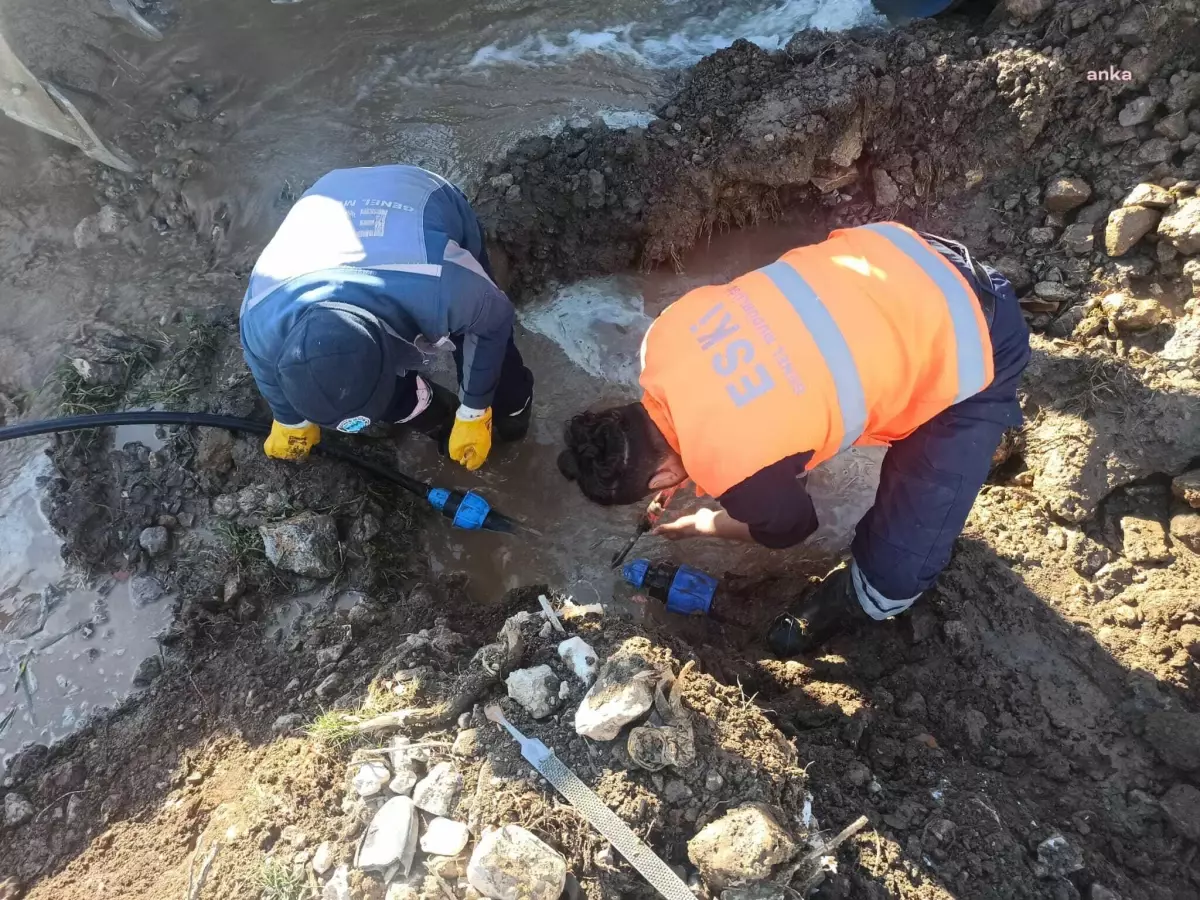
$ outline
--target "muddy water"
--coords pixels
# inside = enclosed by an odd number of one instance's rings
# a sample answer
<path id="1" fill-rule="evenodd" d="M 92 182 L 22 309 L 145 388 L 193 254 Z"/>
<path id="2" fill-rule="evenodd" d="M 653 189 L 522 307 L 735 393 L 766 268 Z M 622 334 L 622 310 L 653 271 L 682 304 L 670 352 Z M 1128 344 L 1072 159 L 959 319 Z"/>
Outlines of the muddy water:
<path id="1" fill-rule="evenodd" d="M 0 489 L 0 509 L 5 510 L 0 535 L 0 721 L 9 720 L 0 731 L 0 763 L 27 741 L 48 744 L 71 731 L 78 723 L 101 707 L 114 706 L 131 690 L 134 674 L 143 659 L 158 652 L 152 635 L 170 622 L 171 612 L 169 600 L 135 610 L 126 582 L 108 578 L 94 584 L 67 570 L 62 561 L 58 542 L 50 532 L 39 506 L 37 480 L 50 472 L 49 460 L 42 455 L 29 456 Z"/>
<path id="2" fill-rule="evenodd" d="M 813 238 L 809 223 L 789 223 L 752 229 L 718 238 L 685 261 L 685 274 L 662 273 L 591 280 L 573 285 L 520 310 L 519 345 L 536 376 L 535 423 L 529 439 L 519 447 L 497 449 L 478 477 L 437 459 L 426 443 L 414 443 L 401 449 L 398 464 L 437 482 L 482 490 L 504 513 L 521 518 L 543 533 L 542 539 L 504 539 L 485 534 L 473 535 L 442 528 L 426 534 L 428 554 L 438 569 L 470 573 L 473 599 L 487 603 L 509 588 L 539 580 L 569 589 L 580 603 L 611 599 L 618 580 L 607 564 L 635 527 L 639 508 L 606 509 L 589 503 L 556 470 L 563 421 L 584 408 L 637 399 L 638 348 L 651 318 L 682 293 L 700 284 L 722 282 L 776 259 L 783 251 Z M 803 548 L 778 552 L 702 539 L 673 544 L 659 538 L 645 537 L 634 554 L 692 564 L 713 572 L 822 574 L 849 543 L 854 527 L 874 499 L 882 450 L 852 449 L 814 471 L 809 482 L 822 528 Z M 714 505 L 711 499 L 680 498 L 680 510 Z"/>

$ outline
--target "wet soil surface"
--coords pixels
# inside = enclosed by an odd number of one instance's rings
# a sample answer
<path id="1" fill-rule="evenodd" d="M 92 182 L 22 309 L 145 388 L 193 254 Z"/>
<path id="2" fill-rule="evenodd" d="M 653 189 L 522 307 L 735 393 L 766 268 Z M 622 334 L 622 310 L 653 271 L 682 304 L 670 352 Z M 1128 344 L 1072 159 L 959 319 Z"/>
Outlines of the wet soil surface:
<path id="1" fill-rule="evenodd" d="M 265 859 L 308 876 L 313 846 L 325 840 L 347 861 L 378 801 L 357 799 L 344 778 L 351 754 L 400 734 L 430 746 L 420 768 L 451 760 L 464 777 L 454 814 L 473 829 L 515 821 L 536 832 L 568 861 L 572 897 L 650 897 L 649 887 L 522 765 L 511 743 L 482 718 L 482 703 L 499 699 L 517 727 L 542 738 L 685 878 L 696 878 L 686 843 L 734 804 L 764 802 L 802 845 L 866 815 L 870 824 L 844 844 L 816 893 L 824 898 L 1189 898 L 1198 896 L 1196 804 L 1200 711 L 1195 682 L 1200 643 L 1200 475 L 1200 400 L 1196 244 L 1150 229 L 1119 250 L 1112 221 L 1179 216 L 1197 202 L 1200 99 L 1193 4 L 1009 4 L 1014 15 L 913 26 L 885 36 L 801 34 L 775 56 L 741 44 L 703 61 L 649 130 L 574 129 L 519 145 L 481 180 L 478 200 L 524 306 L 525 342 L 555 363 L 548 409 L 593 402 L 600 373 L 627 394 L 627 370 L 594 372 L 608 357 L 554 331 L 554 302 L 611 309 L 595 341 L 616 347 L 676 289 L 643 282 L 612 312 L 612 286 L 591 284 L 592 305 L 560 295 L 579 276 L 632 278 L 631 267 L 680 259 L 721 229 L 790 213 L 795 243 L 821 238 L 831 226 L 890 216 L 962 239 L 1014 279 L 1034 329 L 1035 357 L 1021 395 L 1028 423 L 1010 442 L 939 585 L 907 616 L 835 640 L 820 657 L 784 662 L 765 657 L 760 626 L 804 589 L 804 573 L 784 566 L 764 578 L 757 559 L 731 557 L 725 590 L 741 624 L 672 619 L 651 604 L 563 622 L 605 658 L 634 650 L 660 675 L 692 663 L 681 697 L 695 732 L 696 761 L 650 773 L 629 760 L 625 742 L 585 742 L 572 725 L 584 689 L 566 671 L 535 597 L 586 604 L 608 548 L 591 546 L 622 523 L 582 512 L 552 492 L 552 472 L 541 471 L 558 426 L 541 421 L 531 443 L 490 465 L 484 486 L 504 512 L 561 517 L 542 548 L 460 545 L 407 499 L 326 460 L 290 468 L 266 462 L 254 441 L 177 431 L 155 449 L 59 441 L 48 514 L 76 560 L 98 575 L 118 569 L 156 580 L 176 598 L 176 623 L 163 639 L 165 667 L 142 696 L 51 748 L 31 747 L 7 771 L 0 889 L 49 899 L 104 887 L 110 897 L 179 898 L 213 845 L 221 843 L 200 896 L 262 896 Z M 244 415 L 262 412 L 220 313 L 192 320 L 117 402 L 157 401 Z M 257 530 L 304 513 L 330 517 L 320 575 L 290 574 L 266 562 Z M 566 688 L 555 712 L 536 721 L 505 696 L 494 654 L 509 668 L 548 665 Z M 333 709 L 358 717 L 399 708 L 415 711 L 393 727 L 338 747 L 294 731 Z M 462 864 L 421 857 L 412 896 L 468 896 Z M 418 444 L 357 441 L 362 452 L 450 477 Z M 270 613 L 298 594 L 313 610 L 285 628 Z M 1090 84 L 1085 73 L 1118 59 L 1130 83 Z M 355 872 L 347 895 L 383 898 L 386 884 Z M 139 543 L 145 527 L 167 528 L 170 549 L 153 556 Z M 1156 185 L 1151 206 L 1124 200 L 1139 183 Z M 516 613 L 517 650 L 496 635 Z M 197 385 L 179 396 L 179 357 Z M 220 269 L 213 279 L 233 287 L 238 273 Z"/>

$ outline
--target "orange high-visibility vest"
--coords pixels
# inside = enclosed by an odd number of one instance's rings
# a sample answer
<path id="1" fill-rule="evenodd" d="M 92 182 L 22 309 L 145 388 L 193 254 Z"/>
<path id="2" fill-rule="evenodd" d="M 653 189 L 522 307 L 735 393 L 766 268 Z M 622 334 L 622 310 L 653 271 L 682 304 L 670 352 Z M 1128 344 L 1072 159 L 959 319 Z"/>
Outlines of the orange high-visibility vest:
<path id="1" fill-rule="evenodd" d="M 826 241 L 790 251 L 776 262 L 725 284 L 694 289 L 664 310 L 648 331 L 642 350 L 642 402 L 701 491 L 717 496 L 769 465 L 800 452 L 813 451 L 810 468 L 852 445 L 884 445 L 903 438 L 946 408 L 983 390 L 994 379 L 990 335 L 976 294 L 958 270 L 911 229 L 894 222 L 834 231 Z"/>

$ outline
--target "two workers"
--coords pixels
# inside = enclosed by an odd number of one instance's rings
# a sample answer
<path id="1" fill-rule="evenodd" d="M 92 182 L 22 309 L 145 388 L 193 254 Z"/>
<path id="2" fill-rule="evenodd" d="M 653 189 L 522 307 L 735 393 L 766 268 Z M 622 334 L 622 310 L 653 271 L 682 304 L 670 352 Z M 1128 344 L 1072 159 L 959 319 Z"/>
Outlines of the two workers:
<path id="1" fill-rule="evenodd" d="M 851 445 L 888 445 L 875 503 L 858 526 L 848 565 L 835 571 L 773 624 L 767 640 L 780 656 L 806 652 L 854 622 L 887 619 L 909 608 L 945 567 L 1005 430 L 1022 420 L 1015 390 L 1030 355 L 1027 329 L 1011 285 L 997 272 L 974 261 L 966 247 L 888 222 L 842 230 L 727 284 L 697 288 L 668 307 L 651 326 L 643 342 L 640 402 L 575 415 L 566 425 L 559 468 L 593 503 L 630 504 L 689 480 L 721 504 L 656 527 L 667 538 L 713 537 L 786 549 L 814 533 L 818 518 L 803 483 L 807 471 Z M 321 426 L 354 433 L 372 422 L 406 423 L 432 434 L 449 428 L 449 457 L 473 469 L 486 461 L 492 438 L 519 439 L 528 427 L 533 379 L 512 342 L 513 308 L 491 278 L 481 227 L 462 194 L 445 180 L 411 166 L 332 171 L 300 199 L 258 262 L 243 305 L 241 330 L 247 361 L 276 417 L 266 453 L 287 459 L 302 456 L 318 441 Z M 438 402 L 439 389 L 419 375 L 434 347 L 452 345 L 460 381 L 459 401 Z"/>

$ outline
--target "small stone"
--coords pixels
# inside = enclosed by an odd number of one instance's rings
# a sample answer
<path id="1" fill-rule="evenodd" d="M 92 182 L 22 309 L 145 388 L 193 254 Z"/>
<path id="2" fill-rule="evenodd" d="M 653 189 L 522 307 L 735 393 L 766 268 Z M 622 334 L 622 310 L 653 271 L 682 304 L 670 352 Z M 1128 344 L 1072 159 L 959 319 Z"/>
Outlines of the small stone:
<path id="1" fill-rule="evenodd" d="M 1134 156 L 1134 163 L 1142 165 L 1155 165 L 1168 162 L 1180 149 L 1179 142 L 1169 140 L 1165 138 L 1153 138 L 1140 146 Z"/>
<path id="2" fill-rule="evenodd" d="M 1188 110 L 1200 104 L 1200 72 L 1191 72 L 1174 84 L 1166 101 L 1167 109 L 1173 112 L 1177 111 Z"/>
<path id="3" fill-rule="evenodd" d="M 470 833 L 467 825 L 444 817 L 436 817 L 430 821 L 420 839 L 420 847 L 423 852 L 436 856 L 456 857 L 465 848 L 470 839 Z"/>
<path id="4" fill-rule="evenodd" d="M 598 656 L 592 647 L 580 637 L 576 636 L 559 643 L 558 652 L 560 657 L 580 681 L 589 686 L 595 679 L 599 665 Z"/>
<path id="5" fill-rule="evenodd" d="M 144 551 L 152 557 L 159 556 L 167 550 L 169 542 L 169 531 L 163 526 L 154 526 L 143 529 L 139 535 L 139 544 Z"/>
<path id="6" fill-rule="evenodd" d="M 616 738 L 624 726 L 638 719 L 652 707 L 654 700 L 653 687 L 658 677 L 643 657 L 634 654 L 611 658 L 603 665 L 596 682 L 589 690 L 576 712 L 575 727 L 578 734 L 599 741 L 608 741 Z"/>
<path id="7" fill-rule="evenodd" d="M 397 795 L 407 796 L 411 794 L 420 779 L 419 774 L 410 767 L 405 767 L 397 770 L 397 771 L 388 784 L 388 790 Z"/>
<path id="8" fill-rule="evenodd" d="M 1037 283 L 1034 287 L 1034 294 L 1040 299 L 1055 303 L 1068 302 L 1075 297 L 1075 292 L 1061 282 L 1044 281 Z"/>
<path id="9" fill-rule="evenodd" d="M 344 676 L 340 673 L 334 672 L 321 681 L 315 690 L 317 695 L 322 699 L 329 699 L 333 697 L 340 691 L 341 687 L 345 680 Z"/>
<path id="10" fill-rule="evenodd" d="M 507 695 L 516 702 L 531 716 L 536 719 L 546 718 L 557 709 L 561 701 L 558 694 L 559 688 L 559 680 L 550 667 L 545 664 L 531 668 L 514 670 L 506 679 Z"/>
<path id="11" fill-rule="evenodd" d="M 1120 896 L 1108 888 L 1097 883 L 1093 883 L 1089 891 L 1088 900 L 1121 900 Z"/>
<path id="12" fill-rule="evenodd" d="M 927 706 L 924 696 L 918 692 L 914 692 L 897 706 L 896 710 L 898 714 L 907 718 L 924 719 L 927 715 Z"/>
<path id="13" fill-rule="evenodd" d="M 1113 293 L 1101 299 L 1101 308 L 1112 324 L 1119 331 L 1140 331 L 1155 327 L 1167 319 L 1167 311 L 1160 303 L 1150 298 L 1133 298 L 1125 294 Z"/>
<path id="14" fill-rule="evenodd" d="M 406 876 L 411 868 L 418 842 L 419 818 L 412 800 L 407 797 L 396 796 L 389 799 L 375 814 L 366 831 L 355 862 L 356 867 L 363 869 L 385 870 L 397 864 Z"/>
<path id="15" fill-rule="evenodd" d="M 140 575 L 134 575 L 129 580 L 129 595 L 135 609 L 141 609 L 162 599 L 166 593 L 164 588 L 160 581 L 152 576 Z"/>
<path id="16" fill-rule="evenodd" d="M 329 841 L 325 841 L 320 844 L 314 854 L 311 863 L 313 870 L 319 875 L 325 875 L 333 865 L 334 857 L 333 848 Z"/>
<path id="17" fill-rule="evenodd" d="M 1129 561 L 1136 564 L 1157 563 L 1170 562 L 1171 555 L 1166 538 L 1166 531 L 1162 524 L 1156 520 L 1132 516 L 1125 516 L 1120 521 L 1123 537 L 1123 553 Z"/>
<path id="18" fill-rule="evenodd" d="M 1185 255 L 1200 253 L 1200 197 L 1191 197 L 1179 201 L 1177 205 L 1164 215 L 1158 227 L 1159 236 L 1168 241 L 1181 253 Z"/>
<path id="19" fill-rule="evenodd" d="M 1047 184 L 1044 192 L 1043 201 L 1045 208 L 1051 212 L 1064 213 L 1083 205 L 1090 199 L 1092 192 L 1090 185 L 1082 179 L 1075 177 L 1059 176 L 1054 178 Z"/>
<path id="20" fill-rule="evenodd" d="M 1110 124 L 1101 127 L 1097 134 L 1098 139 L 1103 146 L 1114 146 L 1135 139 L 1138 131 L 1133 127 L 1122 126 L 1114 124 Z"/>
<path id="21" fill-rule="evenodd" d="M 272 565 L 299 575 L 316 578 L 328 578 L 334 576 L 340 567 L 339 548 L 336 527 L 331 517 L 307 512 L 283 521 L 260 526 L 259 531 L 263 540 L 265 554 Z"/>
<path id="22" fill-rule="evenodd" d="M 281 830 L 280 839 L 294 849 L 298 850 L 302 850 L 308 845 L 308 837 L 306 833 L 296 825 L 287 825 Z"/>
<path id="23" fill-rule="evenodd" d="M 715 793 L 721 791 L 725 785 L 725 778 L 715 771 L 711 771 L 706 775 L 705 784 L 705 789 L 710 793 Z"/>
<path id="24" fill-rule="evenodd" d="M 1060 834 L 1055 834 L 1039 844 L 1037 850 L 1038 860 L 1034 867 L 1035 874 L 1040 878 L 1047 879 L 1063 878 L 1082 869 L 1084 865 L 1081 851 L 1074 847 Z"/>
<path id="25" fill-rule="evenodd" d="M 202 429 L 197 445 L 196 456 L 196 466 L 203 471 L 223 473 L 233 468 L 234 463 L 233 459 L 234 437 L 228 430 L 217 428 Z"/>
<path id="26" fill-rule="evenodd" d="M 351 896 L 349 880 L 349 868 L 343 865 L 338 867 L 322 889 L 321 900 L 351 900 Z"/>
<path id="27" fill-rule="evenodd" d="M 161 675 L 163 670 L 162 662 L 159 656 L 153 655 L 142 660 L 134 674 L 133 683 L 134 687 L 146 687 Z"/>
<path id="28" fill-rule="evenodd" d="M 336 644 L 322 648 L 317 652 L 316 657 L 318 666 L 321 667 L 332 665 L 340 661 L 346 654 L 350 646 L 349 641 L 344 640 Z"/>
<path id="29" fill-rule="evenodd" d="M 1160 801 L 1161 806 L 1169 821 L 1176 831 L 1192 842 L 1200 842 L 1200 791 L 1191 785 L 1180 783 L 1170 788 Z"/>
<path id="30" fill-rule="evenodd" d="M 6 827 L 17 827 L 25 824 L 31 820 L 35 814 L 33 806 L 22 796 L 15 792 L 10 792 L 5 796 L 4 811 L 4 823 Z"/>
<path id="31" fill-rule="evenodd" d="M 1200 468 L 1175 477 L 1172 482 L 1172 494 L 1195 509 L 1200 509 Z"/>
<path id="32" fill-rule="evenodd" d="M 375 516 L 366 512 L 352 523 L 350 530 L 349 538 L 351 543 L 360 546 L 367 544 L 379 534 L 382 528 L 380 520 Z"/>
<path id="33" fill-rule="evenodd" d="M 481 751 L 480 735 L 478 728 L 468 727 L 459 732 L 454 741 L 451 748 L 452 755 L 467 758 L 477 756 Z"/>
<path id="34" fill-rule="evenodd" d="M 1054 243 L 1056 239 L 1056 230 L 1052 227 L 1036 227 L 1029 230 L 1028 234 L 1028 238 L 1031 243 L 1036 246 L 1048 246 Z"/>
<path id="35" fill-rule="evenodd" d="M 220 518 L 231 518 L 237 515 L 239 512 L 235 495 L 223 494 L 214 498 L 212 504 L 213 513 Z"/>
<path id="36" fill-rule="evenodd" d="M 1090 254 L 1094 248 L 1094 227 L 1089 224 L 1073 224 L 1065 229 L 1061 239 L 1064 247 L 1068 252 L 1077 255 L 1083 255 Z"/>
<path id="37" fill-rule="evenodd" d="M 889 174 L 884 169 L 875 169 L 872 173 L 872 178 L 874 189 L 875 202 L 877 206 L 886 207 L 893 207 L 897 205 L 901 198 L 899 187 Z"/>
<path id="38" fill-rule="evenodd" d="M 1154 127 L 1155 133 L 1170 140 L 1181 141 L 1188 136 L 1190 130 L 1187 121 L 1186 115 L 1182 110 L 1173 113 L 1159 120 Z"/>
<path id="39" fill-rule="evenodd" d="M 486 831 L 476 846 L 467 868 L 468 883 L 490 900 L 558 900 L 566 885 L 567 867 L 565 859 L 557 852 L 532 833 L 517 825 L 506 825 L 497 829 Z"/>
<path id="40" fill-rule="evenodd" d="M 1146 717 L 1145 739 L 1155 750 L 1163 762 L 1177 769 L 1190 772 L 1200 769 L 1200 715 L 1179 711 L 1156 710 Z"/>
<path id="41" fill-rule="evenodd" d="M 688 844 L 688 858 L 699 870 L 706 883 L 716 892 L 769 879 L 775 866 L 789 859 L 795 851 L 795 844 L 767 807 L 760 804 L 746 804 L 735 809 L 705 826 Z"/>
<path id="42" fill-rule="evenodd" d="M 1169 191 L 1153 183 L 1140 183 L 1128 194 L 1122 202 L 1122 207 L 1139 206 L 1157 209 L 1166 209 L 1173 205 L 1174 199 Z"/>
<path id="43" fill-rule="evenodd" d="M 1052 6 L 1053 0 L 1004 0 L 1004 9 L 1010 17 L 1021 22 L 1031 22 L 1042 14 Z"/>
<path id="44" fill-rule="evenodd" d="M 246 588 L 246 583 L 245 578 L 240 571 L 236 571 L 229 574 L 224 582 L 222 595 L 225 603 L 231 603 L 241 597 Z"/>
<path id="45" fill-rule="evenodd" d="M 299 713 L 290 713 L 279 716 L 274 722 L 271 729 L 276 733 L 286 733 L 294 731 L 300 728 L 304 724 L 304 719 Z"/>
<path id="46" fill-rule="evenodd" d="M 1008 279 L 1017 293 L 1022 293 L 1031 287 L 1034 282 L 1032 272 L 1018 260 L 1008 255 L 995 260 L 994 268 Z"/>
<path id="47" fill-rule="evenodd" d="M 1160 216 L 1158 211 L 1142 207 L 1123 207 L 1110 212 L 1105 233 L 1105 245 L 1108 255 L 1114 257 L 1124 255 L 1158 224 Z"/>
<path id="48" fill-rule="evenodd" d="M 414 787 L 413 801 L 418 808 L 435 816 L 447 817 L 453 814 L 463 782 L 463 777 L 449 762 L 442 762 L 433 767 L 427 776 Z"/>
<path id="49" fill-rule="evenodd" d="M 1142 96 L 1133 100 L 1124 107 L 1118 115 L 1118 122 L 1123 127 L 1133 127 L 1146 123 L 1152 119 L 1159 105 L 1157 100 L 1149 96 Z"/>
<path id="50" fill-rule="evenodd" d="M 374 796 L 382 791 L 391 778 L 391 773 L 383 762 L 371 761 L 360 764 L 352 780 L 352 787 L 359 796 L 364 798 Z"/>
<path id="51" fill-rule="evenodd" d="M 1194 553 L 1200 554 L 1200 513 L 1184 513 L 1173 516 L 1170 522 L 1170 535 L 1175 542 L 1182 545 Z"/>

